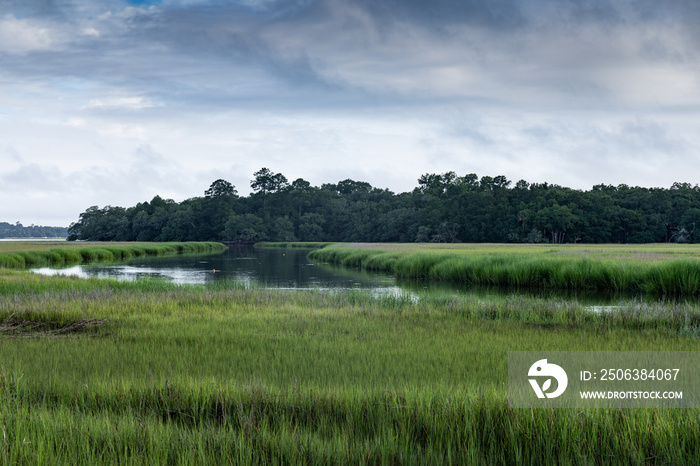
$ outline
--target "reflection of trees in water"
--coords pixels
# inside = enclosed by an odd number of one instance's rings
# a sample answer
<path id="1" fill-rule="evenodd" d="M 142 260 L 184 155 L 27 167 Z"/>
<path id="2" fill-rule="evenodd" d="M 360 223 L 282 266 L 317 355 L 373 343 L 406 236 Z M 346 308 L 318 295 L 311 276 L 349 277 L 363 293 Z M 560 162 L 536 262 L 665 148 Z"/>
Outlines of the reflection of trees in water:
<path id="1" fill-rule="evenodd" d="M 393 277 L 385 274 L 378 274 L 319 263 L 313 263 L 306 257 L 312 249 L 296 248 L 258 248 L 250 246 L 235 246 L 217 259 L 212 259 L 212 265 L 216 260 L 216 268 L 222 270 L 222 274 L 217 274 L 216 279 L 224 279 L 245 273 L 247 278 L 272 286 L 295 287 L 313 287 L 317 286 L 346 288 L 352 285 L 367 288 L 393 286 L 395 281 Z"/>

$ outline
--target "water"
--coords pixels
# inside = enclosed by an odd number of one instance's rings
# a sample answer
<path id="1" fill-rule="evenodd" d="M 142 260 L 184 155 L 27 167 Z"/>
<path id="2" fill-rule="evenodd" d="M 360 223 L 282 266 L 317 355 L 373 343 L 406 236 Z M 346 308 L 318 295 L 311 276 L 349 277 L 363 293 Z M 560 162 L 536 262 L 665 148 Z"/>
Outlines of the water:
<path id="1" fill-rule="evenodd" d="M 406 294 L 414 296 L 428 291 L 472 296 L 477 299 L 487 301 L 495 297 L 510 296 L 516 293 L 539 297 L 574 299 L 596 311 L 619 304 L 622 299 L 632 297 L 618 294 L 590 293 L 570 293 L 558 291 L 520 290 L 471 286 L 411 280 L 399 280 L 388 274 L 357 271 L 337 266 L 313 263 L 306 258 L 311 249 L 296 248 L 276 249 L 242 247 L 230 249 L 222 254 L 210 255 L 182 255 L 133 259 L 127 262 L 106 264 L 102 263 L 81 265 L 62 269 L 42 268 L 32 271 L 48 275 L 72 275 L 86 278 L 93 277 L 133 280 L 142 277 L 153 277 L 164 278 L 180 284 L 204 284 L 222 280 L 235 280 L 246 283 L 258 283 L 266 287 L 285 289 L 332 289 L 339 290 L 356 289 L 367 290 L 380 295 L 395 295 Z"/>
<path id="2" fill-rule="evenodd" d="M 155 277 L 164 278 L 180 284 L 203 284 L 221 280 L 234 280 L 246 283 L 257 282 L 266 287 L 286 289 L 365 289 L 380 293 L 398 294 L 402 290 L 391 275 L 355 271 L 312 263 L 306 258 L 311 249 L 296 248 L 272 249 L 246 247 L 231 248 L 222 254 L 210 255 L 182 255 L 133 259 L 125 263 L 109 264 L 102 263 L 81 265 L 62 269 L 42 268 L 32 271 L 50 276 L 58 274 L 85 277 L 113 278 L 131 280 L 141 277 Z"/>

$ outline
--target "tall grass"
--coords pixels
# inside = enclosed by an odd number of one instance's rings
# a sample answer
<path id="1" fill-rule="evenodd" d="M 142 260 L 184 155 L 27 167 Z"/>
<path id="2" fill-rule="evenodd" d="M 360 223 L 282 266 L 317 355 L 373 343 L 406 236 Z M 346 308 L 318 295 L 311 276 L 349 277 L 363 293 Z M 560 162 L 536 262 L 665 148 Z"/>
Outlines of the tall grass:
<path id="1" fill-rule="evenodd" d="M 29 311 L 71 315 L 74 319 L 110 317 L 102 330 L 72 338 L 0 338 L 0 424 L 6 433 L 0 451 L 3 463 L 215 463 L 366 463 L 432 464 L 595 463 L 641 463 L 652 456 L 660 463 L 691 463 L 698 453 L 699 410 L 525 410 L 511 408 L 506 401 L 507 351 L 516 349 L 624 350 L 647 349 L 650 342 L 662 350 L 700 350 L 697 340 L 683 339 L 649 330 L 632 330 L 622 321 L 593 320 L 568 326 L 566 316 L 577 312 L 575 303 L 512 297 L 485 309 L 477 303 L 438 295 L 418 301 L 398 297 L 378 299 L 364 293 L 282 292 L 220 284 L 208 288 L 167 284 L 159 289 L 132 282 L 119 289 L 114 281 L 95 289 L 71 289 L 73 279 L 42 277 L 40 281 L 59 282 L 37 294 L 30 288 L 3 293 L 3 312 L 23 316 Z M 529 315 L 515 318 L 517 309 L 528 310 Z"/>
<path id="2" fill-rule="evenodd" d="M 697 437 L 700 419 L 692 410 L 668 412 L 652 410 L 525 410 L 511 408 L 502 394 L 489 390 L 479 394 L 453 393 L 449 396 L 428 391 L 365 393 L 358 391 L 343 392 L 273 391 L 261 385 L 221 386 L 205 382 L 197 386 L 166 383 L 147 389 L 105 384 L 73 394 L 48 397 L 38 403 L 27 398 L 21 382 L 9 381 L 1 408 L 13 417 L 0 415 L 5 438 L 0 453 L 5 464 L 25 463 L 46 464 L 78 462 L 84 464 L 135 463 L 258 464 L 262 463 L 315 464 L 650 464 L 693 464 L 700 453 Z"/>
<path id="3" fill-rule="evenodd" d="M 0 464 L 616 464 L 693 464 L 700 455 L 700 410 L 624 409 L 516 409 L 507 404 L 507 351 L 562 350 L 579 351 L 700 350 L 700 313 L 696 303 L 636 300 L 624 302 L 613 312 L 593 313 L 574 300 L 544 299 L 514 295 L 487 301 L 441 293 L 376 297 L 359 291 L 269 290 L 234 282 L 218 282 L 207 286 L 179 285 L 159 280 L 118 281 L 38 275 L 0 268 Z M 92 318 L 101 324 L 56 336 L 35 323 L 64 327 Z M 10 332 L 18 322 L 27 324 L 21 332 Z"/>
<path id="4" fill-rule="evenodd" d="M 42 266 L 60 266 L 99 261 L 127 260 L 133 257 L 148 256 L 157 256 L 181 253 L 221 252 L 225 250 L 226 246 L 220 243 L 210 242 L 156 243 L 93 243 L 89 246 L 80 246 L 74 243 L 61 243 L 59 247 L 54 247 L 47 250 L 44 244 L 38 244 L 34 247 L 31 243 L 19 242 L 16 250 L 12 250 L 12 243 L 3 245 L 3 250 L 0 254 L 0 268 L 9 268 L 18 269 Z"/>
<path id="5" fill-rule="evenodd" d="M 375 296 L 360 290 L 346 290 L 339 292 L 318 292 L 314 290 L 298 290 L 288 294 L 240 282 L 222 280 L 203 287 L 196 285 L 181 285 L 154 278 L 144 278 L 134 281 L 56 276 L 51 277 L 0 268 L 0 321 L 11 315 L 29 320 L 55 309 L 63 315 L 73 315 L 74 319 L 97 318 L 113 318 L 116 311 L 122 319 L 134 312 L 149 315 L 146 309 L 167 309 L 166 314 L 176 319 L 190 319 L 188 312 L 196 312 L 197 316 L 207 315 L 211 310 L 232 312 L 239 307 L 248 308 L 264 305 L 284 310 L 292 306 L 298 313 L 311 312 L 315 316 L 328 310 L 325 317 L 338 316 L 338 309 L 351 316 L 364 315 L 372 308 L 374 314 L 394 319 L 410 316 L 434 319 L 450 316 L 461 322 L 468 320 L 509 321 L 531 325 L 605 331 L 618 329 L 635 330 L 652 330 L 659 333 L 700 337 L 700 310 L 695 302 L 678 300 L 662 301 L 636 299 L 620 300 L 619 305 L 600 312 L 594 312 L 574 299 L 543 298 L 515 293 L 491 297 L 486 301 L 476 296 L 461 296 L 441 291 L 420 293 L 418 298 L 412 294 Z M 68 307 L 84 310 L 88 302 L 90 312 L 68 313 Z"/>
<path id="6" fill-rule="evenodd" d="M 3 293 L 3 312 L 25 317 L 27 311 L 71 315 L 74 319 L 110 317 L 102 330 L 72 338 L 0 338 L 0 424 L 6 433 L 0 451 L 3 463 L 90 463 L 141 462 L 246 463 L 275 462 L 301 464 L 374 462 L 407 464 L 444 463 L 639 463 L 652 456 L 660 463 L 690 463 L 698 453 L 697 437 L 700 421 L 697 410 L 524 410 L 508 407 L 505 390 L 507 351 L 516 349 L 625 350 L 646 349 L 650 341 L 661 350 L 699 350 L 698 341 L 645 330 L 631 330 L 624 321 L 593 320 L 568 326 L 566 316 L 576 312 L 575 304 L 564 301 L 510 298 L 485 309 L 476 302 L 464 302 L 442 295 L 416 301 L 399 297 L 378 299 L 364 293 L 280 292 L 219 284 L 210 288 L 166 284 L 160 289 L 133 282 L 120 289 L 112 285 L 93 289 L 71 289 L 72 279 L 41 277 L 41 281 L 60 283 L 37 295 L 30 288 Z M 515 318 L 516 310 L 529 308 L 529 315 Z"/>
<path id="7" fill-rule="evenodd" d="M 578 249 L 531 247 L 530 251 L 523 246 L 497 249 L 479 248 L 470 245 L 461 250 L 457 247 L 442 249 L 414 245 L 398 251 L 395 245 L 333 245 L 309 253 L 310 259 L 347 266 L 391 273 L 400 278 L 420 279 L 453 282 L 478 285 L 570 290 L 607 291 L 639 293 L 650 293 L 669 296 L 696 296 L 700 294 L 700 258 L 696 257 L 700 249 L 691 254 L 689 249 L 683 249 L 689 254 L 673 257 L 667 249 L 660 254 L 653 254 L 654 249 L 647 246 L 640 246 L 635 249 L 625 248 L 611 254 L 615 250 L 609 247 L 602 253 L 594 254 Z"/>

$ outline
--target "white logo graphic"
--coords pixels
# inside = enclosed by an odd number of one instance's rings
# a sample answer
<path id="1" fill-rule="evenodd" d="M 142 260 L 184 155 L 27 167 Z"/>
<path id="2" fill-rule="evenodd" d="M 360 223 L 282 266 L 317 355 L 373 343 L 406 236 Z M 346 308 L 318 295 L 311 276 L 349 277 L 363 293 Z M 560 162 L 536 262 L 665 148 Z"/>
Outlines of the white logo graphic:
<path id="1" fill-rule="evenodd" d="M 543 383 L 541 388 L 536 379 L 528 379 L 538 398 L 555 398 L 561 395 L 565 390 L 568 384 L 568 378 L 566 372 L 559 366 L 555 364 L 551 364 L 547 363 L 547 359 L 543 359 L 534 363 L 530 368 L 528 374 L 529 377 L 548 377 Z M 552 378 L 557 379 L 557 386 L 556 390 L 550 393 L 546 393 L 551 386 Z"/>

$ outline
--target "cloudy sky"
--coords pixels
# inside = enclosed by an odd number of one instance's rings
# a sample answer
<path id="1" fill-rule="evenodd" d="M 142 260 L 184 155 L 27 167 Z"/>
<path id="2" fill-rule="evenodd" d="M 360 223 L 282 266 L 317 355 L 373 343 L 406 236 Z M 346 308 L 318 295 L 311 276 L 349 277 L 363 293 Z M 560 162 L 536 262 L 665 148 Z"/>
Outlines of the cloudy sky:
<path id="1" fill-rule="evenodd" d="M 243 196 L 249 194 L 252 173 L 265 166 L 291 180 L 302 177 L 317 186 L 349 178 L 398 192 L 413 190 L 421 174 L 451 171 L 551 183 L 586 190 L 599 183 L 668 188 L 674 181 L 700 183 L 700 3 L 696 0 L 93 0 L 0 0 L 0 221 L 68 226 L 90 205 L 130 206 L 158 195 L 178 201 L 203 194 L 212 181 L 222 178 L 232 182 Z"/>

